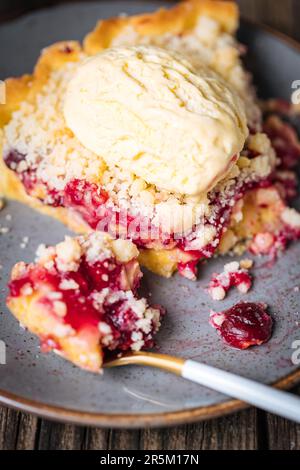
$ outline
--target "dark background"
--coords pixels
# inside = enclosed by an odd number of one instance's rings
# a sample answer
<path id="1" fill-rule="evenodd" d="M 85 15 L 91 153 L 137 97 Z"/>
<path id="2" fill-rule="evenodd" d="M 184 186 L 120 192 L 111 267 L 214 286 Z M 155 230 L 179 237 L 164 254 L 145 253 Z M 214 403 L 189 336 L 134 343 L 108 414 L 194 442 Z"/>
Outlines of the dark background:
<path id="1" fill-rule="evenodd" d="M 252 19 L 259 20 L 292 36 L 300 41 L 300 0 L 236 0 L 240 6 L 242 14 L 246 17 Z M 70 3 L 73 0 L 0 0 L 0 21 L 14 17 L 27 11 L 34 9 L 66 2 Z"/>
<path id="2" fill-rule="evenodd" d="M 253 408 L 229 416 L 192 425 L 186 425 L 168 429 L 147 429 L 131 431 L 123 430 L 105 430 L 55 423 L 6 408 L 0 406 L 0 449 L 128 449 L 143 449 L 148 450 L 171 449 L 269 449 L 300 450 L 300 426 L 286 420 Z M 238 0 L 243 16 L 267 24 L 300 40 L 300 0 Z M 0 21 L 4 21 L 30 9 L 62 3 L 62 1 L 48 0 L 0 0 Z M 300 393 L 300 386 L 293 391 Z"/>
<path id="3" fill-rule="evenodd" d="M 55 5 L 53 4 L 64 3 L 60 0 L 0 0 L 0 14 L 2 18 L 8 18 L 22 13 L 26 11 L 41 7 Z"/>

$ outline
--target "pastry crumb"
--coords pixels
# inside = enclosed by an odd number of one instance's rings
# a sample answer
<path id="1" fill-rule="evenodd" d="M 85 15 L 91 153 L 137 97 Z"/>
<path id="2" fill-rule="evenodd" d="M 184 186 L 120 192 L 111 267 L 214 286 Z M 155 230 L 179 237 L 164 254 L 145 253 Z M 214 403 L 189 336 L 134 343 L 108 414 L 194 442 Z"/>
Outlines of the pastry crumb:
<path id="1" fill-rule="evenodd" d="M 245 259 L 240 261 L 240 267 L 243 269 L 251 269 L 253 267 L 254 261 L 250 259 Z"/>
<path id="2" fill-rule="evenodd" d="M 240 293 L 245 294 L 249 291 L 252 285 L 252 278 L 249 273 L 249 269 L 253 266 L 253 261 L 249 259 L 245 259 L 239 262 L 235 261 L 225 264 L 223 272 L 219 274 L 215 273 L 212 278 L 210 282 L 209 286 L 207 290 L 213 300 L 220 301 L 225 299 L 227 293 L 231 287 L 236 287 Z"/>
<path id="3" fill-rule="evenodd" d="M 28 236 L 24 236 L 22 239 L 22 242 L 20 244 L 20 248 L 23 249 L 27 247 L 29 241 L 29 237 Z"/>

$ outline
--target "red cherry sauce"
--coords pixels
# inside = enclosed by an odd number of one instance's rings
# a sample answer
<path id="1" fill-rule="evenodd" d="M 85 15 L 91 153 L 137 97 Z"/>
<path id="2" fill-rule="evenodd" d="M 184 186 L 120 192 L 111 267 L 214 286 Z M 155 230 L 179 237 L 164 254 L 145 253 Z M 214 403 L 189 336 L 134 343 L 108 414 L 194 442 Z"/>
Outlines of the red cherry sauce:
<path id="1" fill-rule="evenodd" d="M 267 305 L 263 303 L 241 302 L 226 310 L 219 313 L 212 312 L 210 319 L 210 323 L 218 332 L 225 343 L 232 347 L 239 349 L 246 349 L 251 346 L 260 345 L 266 342 L 270 339 L 272 332 L 273 321 L 271 317 L 267 312 Z"/>
<path id="2" fill-rule="evenodd" d="M 49 313 L 54 314 L 53 304 L 54 300 L 46 293 L 57 292 L 61 294 L 60 300 L 66 304 L 66 314 L 59 320 L 69 325 L 75 330 L 88 329 L 92 331 L 97 328 L 100 321 L 105 321 L 111 328 L 111 333 L 113 337 L 113 349 L 125 350 L 131 347 L 132 342 L 131 335 L 133 331 L 139 331 L 136 325 L 138 319 L 135 313 L 124 300 L 117 300 L 109 305 L 104 302 L 100 310 L 95 308 L 94 303 L 93 293 L 102 291 L 102 289 L 109 288 L 113 291 L 117 292 L 121 290 L 121 277 L 124 273 L 124 267 L 113 259 L 109 259 L 102 262 L 88 263 L 83 256 L 78 271 L 62 273 L 54 269 L 50 272 L 43 267 L 35 265 L 28 265 L 23 275 L 9 283 L 10 297 L 17 297 L 22 295 L 22 289 L 26 286 L 44 293 L 39 301 Z M 78 285 L 78 289 L 60 289 L 60 283 L 64 280 L 74 280 Z M 142 332 L 146 347 L 151 347 L 152 343 L 152 331 L 147 334 Z M 51 338 L 42 338 L 42 343 L 45 347 L 51 348 Z M 138 287 L 138 280 L 136 280 L 134 289 Z"/>

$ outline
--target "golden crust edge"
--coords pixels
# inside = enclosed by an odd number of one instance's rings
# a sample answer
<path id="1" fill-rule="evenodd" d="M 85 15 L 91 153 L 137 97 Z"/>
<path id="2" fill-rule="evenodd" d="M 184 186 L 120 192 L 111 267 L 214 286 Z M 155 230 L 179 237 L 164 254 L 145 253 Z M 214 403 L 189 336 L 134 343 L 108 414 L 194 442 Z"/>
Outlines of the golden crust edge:
<path id="1" fill-rule="evenodd" d="M 16 298 L 8 297 L 7 304 L 8 308 L 17 320 L 31 332 L 39 337 L 40 339 L 50 337 L 56 342 L 60 349 L 53 351 L 78 366 L 91 372 L 100 372 L 103 362 L 103 353 L 99 342 L 92 343 L 82 335 L 78 334 L 69 334 L 63 337 L 58 336 L 53 333 L 58 325 L 59 327 L 59 321 L 51 315 L 44 312 L 38 305 L 39 294 L 35 293 L 30 296 L 23 296 Z"/>
<path id="2" fill-rule="evenodd" d="M 13 171 L 9 170 L 5 164 L 2 157 L 3 138 L 1 128 L 5 126 L 10 119 L 12 113 L 18 109 L 21 103 L 25 100 L 30 103 L 35 97 L 47 81 L 49 76 L 54 70 L 58 70 L 66 63 L 72 61 L 77 61 L 82 50 L 81 45 L 76 41 L 61 41 L 43 49 L 38 59 L 32 75 L 26 75 L 16 78 L 9 78 L 5 80 L 6 90 L 6 103 L 0 106 L 0 151 L 1 155 L 0 162 L 0 194 L 2 197 L 18 201 L 23 203 L 45 215 L 52 216 L 69 227 L 69 228 L 77 233 L 84 233 L 90 230 L 84 222 L 75 218 L 71 210 L 63 208 L 57 208 L 46 206 L 39 200 L 28 195 L 25 190 L 21 182 Z"/>
<path id="3" fill-rule="evenodd" d="M 52 72 L 62 67 L 66 62 L 75 62 L 79 60 L 80 53 L 82 53 L 82 49 L 80 43 L 76 41 L 62 41 L 54 44 L 42 50 L 32 74 L 28 74 L 15 78 L 9 78 L 5 80 L 5 87 L 6 103 L 0 105 L 0 128 L 3 128 L 9 121 L 13 112 L 17 110 L 23 101 L 31 103 L 47 81 Z"/>
<path id="4" fill-rule="evenodd" d="M 235 2 L 220 0 L 186 0 L 169 9 L 163 8 L 159 9 L 152 13 L 148 13 L 125 17 L 115 17 L 104 20 L 100 20 L 93 31 L 87 34 L 83 42 L 83 51 L 89 55 L 93 55 L 106 48 L 111 46 L 113 40 L 119 36 L 122 31 L 128 27 L 132 27 L 137 34 L 154 36 L 169 33 L 177 34 L 184 33 L 192 29 L 201 16 L 206 16 L 215 20 L 220 24 L 222 30 L 233 35 L 238 27 L 239 19 L 239 9 Z"/>

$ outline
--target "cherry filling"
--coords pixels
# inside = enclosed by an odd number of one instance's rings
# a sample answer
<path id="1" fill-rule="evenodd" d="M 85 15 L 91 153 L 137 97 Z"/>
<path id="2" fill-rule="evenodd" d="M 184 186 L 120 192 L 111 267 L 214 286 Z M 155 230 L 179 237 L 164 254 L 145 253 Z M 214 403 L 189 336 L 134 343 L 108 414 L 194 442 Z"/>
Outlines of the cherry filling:
<path id="1" fill-rule="evenodd" d="M 8 154 L 4 155 L 4 161 L 7 167 L 11 170 L 17 173 L 18 177 L 21 181 L 27 193 L 28 194 L 37 198 L 44 202 L 45 204 L 50 205 L 54 207 L 63 206 L 63 201 L 62 194 L 58 191 L 54 189 L 49 187 L 48 184 L 37 179 L 36 174 L 36 167 L 32 166 L 29 168 L 25 168 L 27 167 L 26 160 L 26 155 L 23 154 L 15 150 L 11 150 Z M 22 168 L 22 163 L 24 162 L 25 169 Z"/>
<path id="2" fill-rule="evenodd" d="M 22 162 L 26 160 L 26 155 L 23 154 L 15 150 L 13 150 L 8 153 L 8 154 L 4 156 L 4 160 L 7 166 L 12 170 L 16 170 L 18 165 Z"/>
<path id="3" fill-rule="evenodd" d="M 195 275 L 197 274 L 197 263 L 202 259 L 211 258 L 215 253 L 218 247 L 222 237 L 229 223 L 233 209 L 237 202 L 249 191 L 260 188 L 268 188 L 271 184 L 270 179 L 265 179 L 258 181 L 242 182 L 234 188 L 234 196 L 233 194 L 222 200 L 221 193 L 215 193 L 211 198 L 211 204 L 214 208 L 215 214 L 213 223 L 208 220 L 204 220 L 204 225 L 212 225 L 216 231 L 214 240 L 199 250 L 189 250 L 188 247 L 191 242 L 191 238 L 183 238 L 177 242 L 178 248 L 182 250 L 185 254 L 188 253 L 191 259 L 188 263 L 178 263 L 178 270 L 186 277 L 185 271 L 188 270 Z"/>
<path id="4" fill-rule="evenodd" d="M 245 349 L 251 346 L 260 345 L 266 342 L 270 339 L 272 331 L 273 321 L 271 317 L 266 311 L 267 305 L 263 303 L 240 302 L 229 309 L 219 313 L 212 312 L 210 319 L 210 323 L 218 332 L 225 343 L 235 348 L 241 349 Z"/>
<path id="5" fill-rule="evenodd" d="M 75 209 L 92 228 L 111 233 L 114 238 L 125 237 L 134 241 L 139 247 L 144 247 L 150 242 L 154 240 L 159 240 L 161 244 L 166 246 L 172 241 L 172 237 L 164 233 L 156 227 L 152 226 L 150 221 L 144 217 L 138 215 L 133 216 L 126 211 L 121 210 L 115 206 L 109 198 L 107 192 L 97 185 L 80 179 L 74 179 L 69 182 L 64 189 L 63 206 Z"/>
<path id="6" fill-rule="evenodd" d="M 271 260 L 275 260 L 280 252 L 284 251 L 287 247 L 290 242 L 295 241 L 300 239 L 300 229 L 296 229 L 289 226 L 285 226 L 280 232 L 276 234 L 268 232 L 260 232 L 254 236 L 249 247 L 249 251 L 256 255 L 269 255 L 271 258 Z"/>
<path id="7" fill-rule="evenodd" d="M 101 188 L 95 184 L 84 180 L 74 179 L 67 184 L 64 190 L 63 197 L 63 206 L 74 208 L 93 229 L 96 229 L 100 221 L 108 215 L 108 211 L 105 204 L 108 199 L 108 194 Z"/>
<path id="8" fill-rule="evenodd" d="M 25 188 L 26 192 L 30 194 L 35 187 L 37 183 L 35 175 L 35 168 L 27 169 L 22 169 L 21 165 L 24 161 L 24 167 L 27 168 L 26 161 L 26 155 L 23 154 L 15 150 L 11 150 L 9 153 L 4 156 L 4 161 L 7 167 L 13 171 L 17 172 L 19 178 L 22 182 Z"/>
<path id="9" fill-rule="evenodd" d="M 193 279 L 197 273 L 197 265 L 199 260 L 212 257 L 216 251 L 222 236 L 228 224 L 234 206 L 243 196 L 249 190 L 270 185 L 270 181 L 266 179 L 256 182 L 242 183 L 236 186 L 234 194 L 222 199 L 221 194 L 214 192 L 210 202 L 215 212 L 213 222 L 204 219 L 204 225 L 212 225 L 215 229 L 216 233 L 213 241 L 199 250 L 193 250 L 189 248 L 191 241 L 197 237 L 196 232 L 189 237 L 174 238 L 174 234 L 164 234 L 161 229 L 152 226 L 150 221 L 140 216 L 132 216 L 126 212 L 125 214 L 113 204 L 105 190 L 93 183 L 78 179 L 71 180 L 60 193 L 54 191 L 50 191 L 46 184 L 38 182 L 34 179 L 34 171 L 19 174 L 27 192 L 32 195 L 36 190 L 37 185 L 42 186 L 48 197 L 43 201 L 50 205 L 67 207 L 75 210 L 92 228 L 111 233 L 115 237 L 124 236 L 124 233 L 140 247 L 144 248 L 151 247 L 153 243 L 159 244 L 160 248 L 177 248 L 182 251 L 186 260 L 178 263 L 178 270 L 183 276 Z M 6 162 L 15 161 L 13 157 L 9 157 Z"/>
<path id="10" fill-rule="evenodd" d="M 284 175 L 276 170 L 269 178 L 260 181 L 236 184 L 233 196 L 222 198 L 222 194 L 214 193 L 210 194 L 210 203 L 214 210 L 214 221 L 204 220 L 204 225 L 213 226 L 216 233 L 213 241 L 200 249 L 191 249 L 191 241 L 197 237 L 197 227 L 195 227 L 191 236 L 184 236 L 178 237 L 173 234 L 166 234 L 145 217 L 125 212 L 114 204 L 105 190 L 96 184 L 85 180 L 75 179 L 68 182 L 63 191 L 57 191 L 49 187 L 47 183 L 41 181 L 36 178 L 36 168 L 26 169 L 26 164 L 22 170 L 22 162 L 26 160 L 24 155 L 13 150 L 4 157 L 5 163 L 11 170 L 16 171 L 28 194 L 40 199 L 47 205 L 60 206 L 74 209 L 91 228 L 111 233 L 116 238 L 125 236 L 135 242 L 140 248 L 150 248 L 154 246 L 159 249 L 171 249 L 176 247 L 182 254 L 183 261 L 178 261 L 178 269 L 181 274 L 189 278 L 195 278 L 197 271 L 197 265 L 200 260 L 212 257 L 217 249 L 223 234 L 228 226 L 234 205 L 242 198 L 247 191 L 261 187 L 266 187 L 273 184 L 277 187 L 284 200 L 289 200 L 297 194 L 297 180 L 293 175 Z M 264 129 L 270 138 L 280 161 L 280 169 L 293 168 L 300 158 L 300 146 L 294 129 L 288 124 L 273 115 L 266 120 Z M 288 241 L 297 238 L 295 234 L 286 232 L 278 235 L 278 244 L 285 246 Z M 248 158 L 255 158 L 258 154 L 248 149 Z"/>
<path id="11" fill-rule="evenodd" d="M 17 297 L 30 294 L 30 290 L 41 293 L 38 303 L 50 314 L 54 315 L 61 321 L 70 326 L 76 331 L 98 331 L 99 322 L 104 322 L 108 328 L 109 342 L 102 343 L 109 349 L 114 350 L 129 350 L 134 342 L 133 333 L 137 333 L 144 342 L 143 347 L 150 347 L 154 344 L 152 338 L 157 326 L 153 322 L 150 331 L 146 332 L 137 325 L 140 319 L 122 288 L 122 284 L 124 277 L 124 266 L 113 259 L 107 259 L 103 262 L 97 262 L 90 264 L 83 256 L 77 271 L 71 271 L 64 273 L 54 268 L 50 271 L 39 265 L 28 265 L 24 274 L 19 278 L 13 280 L 9 283 L 10 297 Z M 133 281 L 133 291 L 129 291 L 129 299 L 136 295 L 136 290 L 139 283 L 140 275 Z M 42 345 L 51 349 L 51 338 L 42 338 Z M 105 299 L 105 293 L 109 291 L 113 295 Z M 57 309 L 57 301 L 59 307 L 64 306 L 63 310 Z"/>

